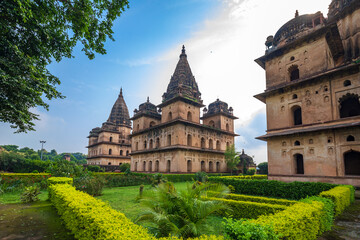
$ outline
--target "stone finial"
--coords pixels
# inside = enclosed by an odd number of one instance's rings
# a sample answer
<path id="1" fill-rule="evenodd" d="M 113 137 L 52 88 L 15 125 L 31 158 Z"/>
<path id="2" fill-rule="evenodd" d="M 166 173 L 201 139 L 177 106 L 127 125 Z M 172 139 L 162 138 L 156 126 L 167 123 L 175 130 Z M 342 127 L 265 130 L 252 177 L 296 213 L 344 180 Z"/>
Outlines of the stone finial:
<path id="1" fill-rule="evenodd" d="M 147 102 L 149 103 L 149 95 L 147 98 Z"/>
<path id="2" fill-rule="evenodd" d="M 121 87 L 119 96 L 123 96 L 122 89 L 122 87 Z"/>
<path id="3" fill-rule="evenodd" d="M 295 18 L 299 16 L 299 13 L 297 9 L 295 13 Z"/>
<path id="4" fill-rule="evenodd" d="M 183 44 L 182 49 L 182 54 L 185 54 L 185 46 Z"/>

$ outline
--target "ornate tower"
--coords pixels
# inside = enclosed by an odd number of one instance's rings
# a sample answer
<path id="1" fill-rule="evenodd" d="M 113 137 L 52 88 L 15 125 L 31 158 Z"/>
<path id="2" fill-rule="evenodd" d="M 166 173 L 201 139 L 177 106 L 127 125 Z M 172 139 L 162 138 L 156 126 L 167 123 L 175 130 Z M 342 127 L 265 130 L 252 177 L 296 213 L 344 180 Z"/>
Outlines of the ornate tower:
<path id="1" fill-rule="evenodd" d="M 103 123 L 101 128 L 99 127 L 92 129 L 89 134 L 88 156 L 87 160 L 88 164 L 105 165 L 120 165 L 124 163 L 130 163 L 131 142 L 130 141 L 131 123 L 127 106 L 123 97 L 122 88 L 118 97 L 112 108 L 111 112 L 107 121 Z"/>

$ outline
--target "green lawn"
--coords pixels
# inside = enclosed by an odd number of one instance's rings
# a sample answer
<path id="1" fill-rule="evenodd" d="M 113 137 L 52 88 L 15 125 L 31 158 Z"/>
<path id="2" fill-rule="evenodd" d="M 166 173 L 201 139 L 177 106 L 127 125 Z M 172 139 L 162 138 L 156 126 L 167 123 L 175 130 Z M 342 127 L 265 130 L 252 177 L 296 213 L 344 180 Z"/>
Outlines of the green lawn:
<path id="1" fill-rule="evenodd" d="M 15 191 L 13 192 L 9 192 L 2 194 L 0 194 L 0 203 L 3 204 L 17 203 L 21 203 L 20 197 L 21 193 L 21 191 Z M 47 190 L 42 190 L 39 196 L 39 199 L 42 201 L 44 201 L 48 199 L 48 194 Z"/>

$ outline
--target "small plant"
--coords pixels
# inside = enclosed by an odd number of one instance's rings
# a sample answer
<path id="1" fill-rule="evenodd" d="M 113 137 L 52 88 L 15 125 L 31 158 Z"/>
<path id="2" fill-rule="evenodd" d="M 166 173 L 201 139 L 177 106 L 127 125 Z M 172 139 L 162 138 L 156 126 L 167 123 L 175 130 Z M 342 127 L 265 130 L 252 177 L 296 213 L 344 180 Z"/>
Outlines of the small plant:
<path id="1" fill-rule="evenodd" d="M 246 175 L 254 175 L 256 170 L 254 169 L 248 169 Z"/>
<path id="2" fill-rule="evenodd" d="M 24 203 L 34 202 L 39 200 L 38 196 L 40 193 L 40 188 L 37 186 L 29 186 L 31 187 L 26 187 L 22 194 L 21 195 L 21 201 Z"/>
<path id="3" fill-rule="evenodd" d="M 94 177 L 89 175 L 85 175 L 81 177 L 79 177 L 74 179 L 74 185 L 78 191 L 79 190 L 87 193 L 90 195 L 95 196 L 99 196 L 103 193 L 102 192 L 105 182 L 103 178 Z"/>
<path id="4" fill-rule="evenodd" d="M 235 187 L 231 185 L 228 185 L 228 187 L 231 193 L 235 193 Z"/>
<path id="5" fill-rule="evenodd" d="M 156 173 L 158 174 L 154 174 L 153 176 L 151 185 L 154 186 L 156 186 L 162 183 L 168 182 L 167 181 L 167 179 L 160 173 Z"/>
<path id="6" fill-rule="evenodd" d="M 139 197 L 142 198 L 144 187 L 143 183 L 141 186 L 140 184 L 139 191 Z"/>
<path id="7" fill-rule="evenodd" d="M 207 181 L 208 180 L 208 176 L 207 176 L 206 172 L 196 172 L 195 177 L 195 181 L 201 182 L 203 183 Z"/>
<path id="8" fill-rule="evenodd" d="M 120 168 L 119 166 L 121 172 L 124 172 L 128 169 L 130 169 L 130 164 L 129 163 L 125 163 L 121 165 L 120 164 Z"/>

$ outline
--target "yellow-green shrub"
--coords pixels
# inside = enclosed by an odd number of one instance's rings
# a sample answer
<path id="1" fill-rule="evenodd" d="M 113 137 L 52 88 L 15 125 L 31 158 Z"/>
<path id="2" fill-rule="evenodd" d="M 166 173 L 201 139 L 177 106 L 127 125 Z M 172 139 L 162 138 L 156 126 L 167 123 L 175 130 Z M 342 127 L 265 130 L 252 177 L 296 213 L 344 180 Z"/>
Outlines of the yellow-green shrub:
<path id="1" fill-rule="evenodd" d="M 73 183 L 73 178 L 61 177 L 51 177 L 47 179 L 48 183 L 48 185 L 63 184 L 68 184 L 72 185 Z"/>
<path id="2" fill-rule="evenodd" d="M 219 178 L 228 178 L 243 179 L 266 179 L 269 177 L 266 175 L 240 175 L 236 176 L 223 176 Z"/>
<path id="3" fill-rule="evenodd" d="M 254 196 L 237 194 L 228 194 L 227 193 L 226 198 L 229 199 L 240 201 L 248 201 L 262 203 L 266 203 L 270 204 L 281 205 L 290 206 L 296 203 L 297 203 L 297 201 L 282 199 L 271 198 Z"/>
<path id="4" fill-rule="evenodd" d="M 208 197 L 207 199 L 212 200 L 214 200 L 222 202 L 226 204 L 230 207 L 232 211 L 230 212 L 225 211 L 220 213 L 220 214 L 225 215 L 231 214 L 234 218 L 238 219 L 243 218 L 252 218 L 250 219 L 256 218 L 262 215 L 266 215 L 273 214 L 277 212 L 285 210 L 287 207 L 283 205 L 279 205 L 264 203 L 245 201 L 240 201 L 228 199 Z"/>
<path id="5" fill-rule="evenodd" d="M 72 186 L 68 184 L 53 184 L 49 187 L 50 199 L 63 219 L 67 228 L 74 234 L 76 239 L 103 239 L 115 240 L 119 239 L 124 240 L 128 239 L 157 240 L 156 238 L 148 233 L 146 229 L 133 223 L 123 214 L 113 209 L 107 204 L 100 200 L 96 199 L 89 195 L 80 191 L 78 191 Z M 195 240 L 221 240 L 224 238 L 220 236 L 204 236 L 192 239 Z M 160 239 L 176 240 L 180 240 L 179 238 L 173 237 L 163 238 Z"/>
<path id="6" fill-rule="evenodd" d="M 328 198 L 332 200 L 334 202 L 335 206 L 335 216 L 336 216 L 342 213 L 346 207 L 350 205 L 352 200 L 351 199 L 351 189 L 347 186 L 337 186 L 337 187 L 330 189 L 331 190 L 321 192 L 320 195 L 322 197 Z"/>
<path id="7" fill-rule="evenodd" d="M 322 210 L 324 206 L 323 202 L 314 201 L 313 200 L 311 204 L 302 202 L 299 202 L 289 207 L 285 210 L 269 216 L 261 216 L 257 219 L 251 221 L 257 224 L 271 226 L 279 237 L 283 239 L 292 240 L 315 240 L 321 233 L 321 224 Z"/>

